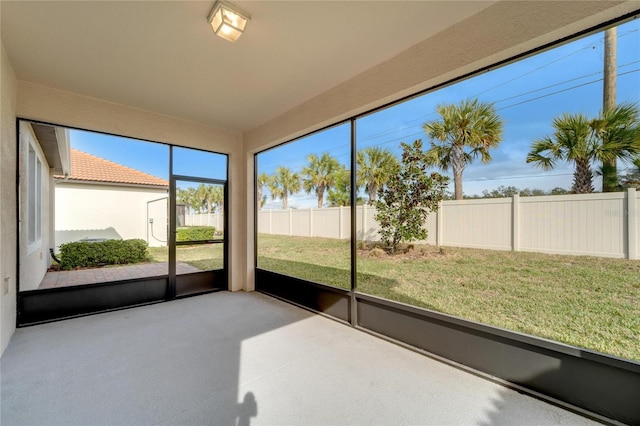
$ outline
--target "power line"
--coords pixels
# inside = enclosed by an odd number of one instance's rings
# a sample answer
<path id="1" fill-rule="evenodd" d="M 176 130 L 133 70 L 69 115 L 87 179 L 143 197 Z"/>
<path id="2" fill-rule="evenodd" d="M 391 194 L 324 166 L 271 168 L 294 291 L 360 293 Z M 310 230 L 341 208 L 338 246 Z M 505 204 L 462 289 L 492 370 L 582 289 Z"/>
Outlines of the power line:
<path id="1" fill-rule="evenodd" d="M 556 91 L 522 101 L 517 103 L 498 108 L 497 110 L 501 110 L 537 100 L 546 97 L 561 93 L 595 83 L 603 80 L 601 78 Z M 400 140 L 409 138 L 423 134 L 423 131 L 419 132 L 408 134 L 377 144 L 369 145 L 367 146 L 380 146 Z M 618 73 L 618 76 L 622 76 L 640 71 L 640 69 L 635 69 L 622 73 Z M 533 92 L 541 90 L 575 80 L 575 78 L 567 81 L 532 91 Z M 512 98 L 506 98 L 503 100 L 497 102 L 499 102 L 510 99 Z M 629 64 L 640 62 L 640 61 L 635 61 Z M 584 78 L 585 76 L 576 79 Z M 365 139 L 366 141 L 371 139 Z"/>
<path id="2" fill-rule="evenodd" d="M 582 87 L 602 81 L 601 77 L 600 79 L 593 80 L 588 82 L 573 86 L 543 95 L 510 105 L 496 109 L 499 111 L 526 103 L 541 99 L 542 98 L 565 92 L 571 90 Z M 618 76 L 621 76 L 629 74 L 640 71 L 640 68 L 633 70 L 623 73 L 618 73 Z"/>
<path id="3" fill-rule="evenodd" d="M 515 95 L 495 101 L 493 103 L 498 103 L 507 100 L 519 97 L 554 87 L 560 86 L 567 83 L 589 77 L 595 75 L 602 74 L 602 71 L 591 73 L 569 79 L 533 90 Z M 397 131 L 394 128 L 368 136 L 367 138 L 360 139 L 360 142 L 363 142 L 380 138 Z M 426 115 L 422 115 L 418 118 L 407 121 L 402 124 L 406 126 L 419 121 L 424 121 L 430 117 L 437 115 L 437 112 L 432 112 Z M 618 68 L 623 68 L 640 62 L 640 61 L 634 61 L 618 66 Z M 619 73 L 618 76 L 623 75 L 627 73 Z M 409 128 L 414 126 L 408 126 Z"/>
<path id="4" fill-rule="evenodd" d="M 562 57 L 552 61 L 544 64 L 534 69 L 519 75 L 509 80 L 507 80 L 497 85 L 482 91 L 470 97 L 474 98 L 480 95 L 510 83 L 523 77 L 531 74 L 553 64 L 561 61 L 582 51 L 589 49 L 595 49 L 595 45 L 589 45 L 568 54 Z"/>
<path id="5" fill-rule="evenodd" d="M 542 65 L 534 69 L 519 75 L 509 80 L 503 82 L 497 85 L 487 89 L 480 92 L 475 95 L 471 96 L 473 98 L 507 84 L 512 82 L 527 75 L 531 74 L 553 64 L 561 61 L 582 51 L 590 49 L 595 49 L 595 43 L 594 43 L 572 52 L 564 56 L 552 61 Z M 624 33 L 618 35 L 618 39 L 635 32 L 640 31 L 637 29 L 635 30 L 631 30 Z M 599 44 L 603 43 L 602 39 L 597 42 Z"/>

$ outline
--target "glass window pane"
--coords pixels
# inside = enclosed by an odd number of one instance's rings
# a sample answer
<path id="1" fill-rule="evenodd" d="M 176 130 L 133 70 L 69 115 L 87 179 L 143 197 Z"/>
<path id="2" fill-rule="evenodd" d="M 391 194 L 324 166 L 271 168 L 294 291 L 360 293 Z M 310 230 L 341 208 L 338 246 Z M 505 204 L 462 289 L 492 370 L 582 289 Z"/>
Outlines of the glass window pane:
<path id="1" fill-rule="evenodd" d="M 68 176 L 56 176 L 53 201 L 55 206 L 55 243 L 50 244 L 61 263 L 54 261 L 38 288 L 54 288 L 72 285 L 91 284 L 168 275 L 168 180 L 169 148 L 165 145 L 86 131 L 69 130 L 71 170 Z"/>
<path id="2" fill-rule="evenodd" d="M 225 187 L 221 184 L 182 180 L 176 180 L 176 255 L 177 261 L 176 270 L 179 274 L 222 269 L 224 264 L 224 246 L 223 242 L 225 237 L 224 218 L 224 211 Z M 207 241 L 216 243 L 202 244 Z"/>
<path id="3" fill-rule="evenodd" d="M 194 149 L 179 147 L 173 147 L 173 175 L 189 176 L 222 180 L 227 181 L 227 155 Z"/>
<path id="4" fill-rule="evenodd" d="M 345 124 L 328 129 L 264 152 L 257 156 L 258 253 L 257 267 L 310 281 L 348 289 L 350 285 L 350 124 Z"/>
<path id="5" fill-rule="evenodd" d="M 28 242 L 33 244 L 36 240 L 36 213 L 37 205 L 36 201 L 37 197 L 36 192 L 37 185 L 36 184 L 36 160 L 37 162 L 36 154 L 32 147 L 29 145 L 28 164 L 28 203 L 27 207 L 28 215 Z"/>
<path id="6" fill-rule="evenodd" d="M 176 257 L 177 261 L 176 268 L 176 273 L 179 275 L 205 271 L 220 270 L 224 268 L 224 244 L 200 244 L 196 245 L 178 245 L 176 248 Z"/>

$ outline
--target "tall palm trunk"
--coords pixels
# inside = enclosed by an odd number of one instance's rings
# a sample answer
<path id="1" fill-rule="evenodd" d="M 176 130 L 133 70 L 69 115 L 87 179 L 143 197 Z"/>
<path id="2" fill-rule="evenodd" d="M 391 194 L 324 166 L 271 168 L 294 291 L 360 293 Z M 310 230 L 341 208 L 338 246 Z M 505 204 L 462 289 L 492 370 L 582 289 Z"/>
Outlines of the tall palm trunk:
<path id="1" fill-rule="evenodd" d="M 590 165 L 588 160 L 582 159 L 575 159 L 574 184 L 574 191 L 577 193 L 592 193 L 594 189 L 592 183 L 593 177 Z"/>
<path id="2" fill-rule="evenodd" d="M 287 209 L 288 207 L 288 196 L 286 191 L 285 191 L 282 197 L 282 207 L 283 209 Z"/>
<path id="3" fill-rule="evenodd" d="M 603 112 L 615 108 L 616 102 L 616 85 L 617 75 L 616 71 L 617 65 L 617 28 L 616 27 L 605 30 L 604 43 L 604 66 L 603 89 Z M 610 160 L 603 162 L 602 169 L 602 192 L 612 192 L 617 190 L 617 157 Z"/>
<path id="4" fill-rule="evenodd" d="M 454 192 L 456 200 L 463 200 L 462 177 L 466 162 L 465 161 L 463 147 L 462 145 L 457 144 L 452 146 L 451 153 L 451 167 L 453 172 L 454 178 Z"/>
<path id="5" fill-rule="evenodd" d="M 322 208 L 324 196 L 324 192 L 325 188 L 323 185 L 319 185 L 317 189 L 317 196 L 318 208 Z"/>
<path id="6" fill-rule="evenodd" d="M 369 184 L 367 189 L 368 189 L 369 204 L 372 205 L 374 205 L 376 200 L 377 191 L 377 187 L 375 185 Z"/>

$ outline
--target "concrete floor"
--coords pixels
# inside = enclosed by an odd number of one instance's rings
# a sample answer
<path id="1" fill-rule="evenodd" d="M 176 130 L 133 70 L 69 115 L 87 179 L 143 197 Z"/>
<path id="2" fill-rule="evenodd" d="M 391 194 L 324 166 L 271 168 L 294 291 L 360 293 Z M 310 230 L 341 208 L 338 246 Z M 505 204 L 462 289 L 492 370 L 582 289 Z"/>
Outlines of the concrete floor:
<path id="1" fill-rule="evenodd" d="M 5 425 L 56 424 L 97 425 L 132 425 L 211 424 L 234 425 L 262 424 L 295 425 L 373 424 L 388 425 L 411 424 L 525 425 L 560 424 L 593 425 L 589 420 L 338 323 L 261 294 L 221 292 L 177 301 L 18 329 L 1 360 L 1 423 Z"/>

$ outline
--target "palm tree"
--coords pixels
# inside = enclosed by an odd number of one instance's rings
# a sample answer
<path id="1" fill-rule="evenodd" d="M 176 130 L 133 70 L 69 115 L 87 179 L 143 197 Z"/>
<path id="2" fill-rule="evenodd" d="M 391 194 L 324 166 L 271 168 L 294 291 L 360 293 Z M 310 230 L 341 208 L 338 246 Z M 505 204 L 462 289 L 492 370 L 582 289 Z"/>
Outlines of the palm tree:
<path id="1" fill-rule="evenodd" d="M 592 131 L 602 147 L 613 152 L 609 160 L 604 160 L 601 168 L 603 179 L 603 191 L 610 191 L 618 189 L 617 160 L 628 161 L 633 161 L 636 155 L 640 150 L 640 110 L 636 104 L 630 103 L 623 103 L 604 110 L 591 123 Z"/>
<path id="2" fill-rule="evenodd" d="M 213 210 L 217 209 L 218 212 L 222 212 L 224 209 L 224 188 L 218 184 L 214 186 L 209 186 L 208 202 L 211 207 L 214 207 L 209 209 L 209 213 Z"/>
<path id="3" fill-rule="evenodd" d="M 346 206 L 350 206 L 351 202 L 350 188 L 351 184 L 351 172 L 343 166 L 341 164 L 339 170 L 336 170 L 334 184 L 328 191 L 327 201 L 331 207 Z"/>
<path id="4" fill-rule="evenodd" d="M 626 188 L 631 187 L 636 188 L 640 187 L 640 157 L 638 157 L 631 162 L 633 166 L 630 171 L 626 174 L 620 177 L 620 181 L 619 183 L 621 187 Z"/>
<path id="5" fill-rule="evenodd" d="M 534 163 L 544 170 L 552 170 L 556 165 L 557 161 L 566 161 L 575 165 L 574 174 L 573 190 L 577 193 L 593 193 L 593 173 L 591 167 L 591 162 L 595 155 L 595 149 L 594 140 L 591 136 L 590 120 L 582 114 L 570 114 L 566 113 L 552 120 L 555 131 L 553 136 L 535 140 L 526 158 L 526 163 Z"/>
<path id="6" fill-rule="evenodd" d="M 364 186 L 369 198 L 368 204 L 372 205 L 375 203 L 377 192 L 387 181 L 398 163 L 396 157 L 388 150 L 373 146 L 357 151 L 356 155 L 357 169 L 357 184 Z"/>
<path id="7" fill-rule="evenodd" d="M 265 173 L 261 173 L 257 175 L 256 188 L 256 201 L 258 206 L 258 210 L 262 208 L 266 201 L 266 197 L 263 196 L 263 188 L 266 184 L 268 187 L 268 183 L 271 177 Z"/>
<path id="8" fill-rule="evenodd" d="M 195 191 L 195 204 L 198 214 L 204 210 L 206 210 L 207 215 L 211 213 L 213 208 L 212 193 L 212 188 L 208 185 L 201 183 Z"/>
<path id="9" fill-rule="evenodd" d="M 549 170 L 556 166 L 557 161 L 566 161 L 575 165 L 574 174 L 574 193 L 588 193 L 593 192 L 593 173 L 591 168 L 593 163 L 609 163 L 618 159 L 625 161 L 633 161 L 640 151 L 640 111 L 635 104 L 622 104 L 603 112 L 596 118 L 591 120 L 581 114 L 564 114 L 554 119 L 553 124 L 555 131 L 552 137 L 535 140 L 527 157 L 527 163 L 534 163 L 545 170 Z"/>
<path id="10" fill-rule="evenodd" d="M 274 176 L 273 174 L 267 184 L 270 190 L 273 199 L 280 198 L 282 199 L 282 208 L 287 210 L 288 204 L 288 196 L 293 194 L 300 190 L 300 176 L 296 173 L 292 172 L 288 167 L 281 166 L 276 169 Z"/>
<path id="11" fill-rule="evenodd" d="M 197 212 L 197 202 L 195 194 L 195 188 L 190 187 L 186 189 L 177 188 L 176 198 L 178 203 L 186 206 L 189 211 Z"/>
<path id="12" fill-rule="evenodd" d="M 486 164 L 492 160 L 488 149 L 497 147 L 502 140 L 503 128 L 502 120 L 496 111 L 493 103 L 480 102 L 477 98 L 471 100 L 465 100 L 458 104 L 439 104 L 436 109 L 441 119 L 423 123 L 423 129 L 431 139 L 431 147 L 427 152 L 427 160 L 430 165 L 439 166 L 444 172 L 451 167 L 453 174 L 455 199 L 460 201 L 463 197 L 462 184 L 462 175 L 467 164 L 471 164 L 474 159 L 480 156 L 482 162 Z"/>
<path id="13" fill-rule="evenodd" d="M 341 166 L 338 161 L 327 153 L 323 153 L 320 157 L 315 154 L 311 154 L 307 157 L 308 165 L 302 169 L 302 173 L 304 176 L 302 182 L 302 186 L 307 193 L 315 192 L 317 197 L 318 204 L 318 208 L 322 208 L 324 197 L 324 192 L 332 187 L 336 179 L 336 173 L 339 172 Z"/>

